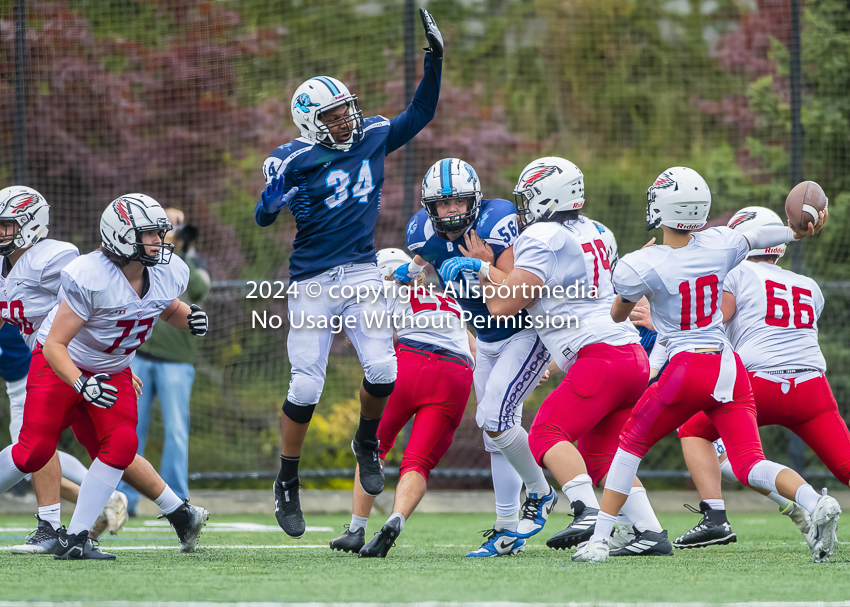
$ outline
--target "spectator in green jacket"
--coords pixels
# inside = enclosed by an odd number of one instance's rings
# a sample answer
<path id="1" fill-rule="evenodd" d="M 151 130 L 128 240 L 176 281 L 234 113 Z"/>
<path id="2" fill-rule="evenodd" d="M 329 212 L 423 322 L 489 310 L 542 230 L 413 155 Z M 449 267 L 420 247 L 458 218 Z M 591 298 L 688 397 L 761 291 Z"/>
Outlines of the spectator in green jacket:
<path id="1" fill-rule="evenodd" d="M 189 403 L 195 372 L 194 366 L 198 341 L 192 337 L 189 330 L 179 330 L 166 323 L 160 322 L 155 325 L 151 336 L 137 351 L 131 366 L 143 383 L 143 393 L 138 399 L 138 453 L 143 455 L 145 446 L 154 398 L 159 398 L 165 433 L 160 474 L 165 482 L 183 499 L 188 498 L 188 443 L 190 419 Z M 191 268 L 187 292 L 180 298 L 188 303 L 200 303 L 208 294 L 210 287 L 210 277 L 192 245 L 198 231 L 192 226 L 186 225 L 183 211 L 169 207 L 165 212 L 174 228 L 165 238 L 166 242 L 174 244 L 176 252 Z M 135 514 L 138 504 L 139 494 L 123 482 L 121 490 L 127 494 L 131 516 Z"/>

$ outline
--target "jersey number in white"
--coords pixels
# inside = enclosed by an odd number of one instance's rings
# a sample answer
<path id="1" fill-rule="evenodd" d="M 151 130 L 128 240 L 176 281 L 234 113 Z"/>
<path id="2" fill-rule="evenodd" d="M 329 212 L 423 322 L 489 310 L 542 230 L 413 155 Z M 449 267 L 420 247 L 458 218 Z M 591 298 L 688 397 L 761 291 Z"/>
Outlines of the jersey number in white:
<path id="1" fill-rule="evenodd" d="M 325 199 L 325 204 L 330 208 L 334 208 L 338 206 L 348 199 L 349 195 L 350 176 L 348 172 L 339 169 L 330 171 L 326 179 L 326 185 L 334 189 L 334 194 Z M 357 180 L 352 189 L 351 196 L 358 199 L 358 203 L 366 203 L 368 200 L 368 196 L 374 189 L 371 170 L 368 160 L 364 160 L 361 165 Z"/>

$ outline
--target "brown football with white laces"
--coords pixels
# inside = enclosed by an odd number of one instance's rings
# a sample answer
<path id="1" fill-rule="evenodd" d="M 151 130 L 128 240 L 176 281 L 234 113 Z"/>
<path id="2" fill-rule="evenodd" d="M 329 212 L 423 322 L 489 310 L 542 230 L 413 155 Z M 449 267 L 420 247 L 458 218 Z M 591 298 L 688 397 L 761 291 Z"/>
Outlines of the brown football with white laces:
<path id="1" fill-rule="evenodd" d="M 786 214 L 790 223 L 793 228 L 806 229 L 810 222 L 817 226 L 820 219 L 818 213 L 827 208 L 828 200 L 823 190 L 815 181 L 804 181 L 794 187 L 786 198 L 785 207 Z"/>

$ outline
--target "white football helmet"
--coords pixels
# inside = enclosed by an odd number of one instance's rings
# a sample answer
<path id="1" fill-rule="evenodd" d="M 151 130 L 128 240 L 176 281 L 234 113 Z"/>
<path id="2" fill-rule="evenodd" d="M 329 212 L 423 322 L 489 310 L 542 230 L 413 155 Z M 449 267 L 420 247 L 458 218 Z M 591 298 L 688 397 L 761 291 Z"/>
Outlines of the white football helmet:
<path id="1" fill-rule="evenodd" d="M 17 249 L 27 247 L 46 237 L 48 232 L 49 222 L 49 206 L 43 196 L 34 189 L 23 186 L 11 186 L 0 190 L 0 221 L 16 221 L 18 226 L 17 231 L 11 240 L 0 240 L 0 255 L 7 256 Z"/>
<path id="2" fill-rule="evenodd" d="M 429 217 L 435 230 L 440 233 L 451 233 L 462 232 L 476 220 L 479 214 L 482 197 L 480 181 L 474 168 L 464 161 L 457 158 L 444 158 L 430 167 L 422 181 L 421 203 Z M 438 213 L 436 203 L 441 200 L 467 198 L 467 212 L 440 217 Z"/>
<path id="3" fill-rule="evenodd" d="M 754 229 L 766 226 L 773 226 L 784 227 L 785 225 L 780 216 L 768 208 L 757 206 L 746 207 L 736 212 L 726 226 L 738 232 L 745 233 Z M 747 257 L 766 255 L 776 255 L 778 258 L 783 256 L 786 250 L 786 245 L 782 244 L 777 246 L 764 249 L 755 249 L 750 251 Z"/>
<path id="4" fill-rule="evenodd" d="M 584 206 L 584 183 L 583 174 L 577 166 L 568 160 L 557 157 L 545 157 L 533 161 L 524 168 L 514 189 L 515 203 L 517 207 L 518 220 L 521 229 L 540 219 L 545 218 L 556 212 L 578 210 Z"/>
<path id="5" fill-rule="evenodd" d="M 134 193 L 117 198 L 108 206 L 102 215 L 100 227 L 103 247 L 115 255 L 140 262 L 147 266 L 169 263 L 175 245 L 164 242 L 165 234 L 173 228 L 162 206 L 153 198 L 144 194 Z M 157 231 L 162 241 L 156 256 L 147 256 L 142 240 L 142 233 L 148 231 Z"/>
<path id="6" fill-rule="evenodd" d="M 600 235 L 600 237 L 605 246 L 608 259 L 610 263 L 610 268 L 612 273 L 618 261 L 618 246 L 613 232 L 601 223 L 593 220 L 591 221 L 597 229 Z"/>
<path id="7" fill-rule="evenodd" d="M 402 250 L 397 248 L 386 248 L 377 251 L 377 265 L 382 277 L 385 279 L 393 280 L 393 275 L 396 269 L 406 263 L 412 263 L 413 259 L 406 253 Z"/>
<path id="8" fill-rule="evenodd" d="M 694 170 L 684 167 L 672 167 L 663 172 L 647 190 L 647 232 L 661 225 L 676 229 L 693 231 L 704 227 L 708 218 L 711 202 L 711 192 L 705 180 Z"/>
<path id="9" fill-rule="evenodd" d="M 363 135 L 363 117 L 357 99 L 341 81 L 325 76 L 317 76 L 306 81 L 296 89 L 291 102 L 291 115 L 302 136 L 316 143 L 333 149 L 348 150 L 351 145 L 360 141 Z M 328 126 L 319 117 L 323 112 L 342 105 L 347 105 L 348 109 L 346 116 L 340 120 L 350 124 L 352 133 L 347 141 L 336 142 L 330 132 Z"/>

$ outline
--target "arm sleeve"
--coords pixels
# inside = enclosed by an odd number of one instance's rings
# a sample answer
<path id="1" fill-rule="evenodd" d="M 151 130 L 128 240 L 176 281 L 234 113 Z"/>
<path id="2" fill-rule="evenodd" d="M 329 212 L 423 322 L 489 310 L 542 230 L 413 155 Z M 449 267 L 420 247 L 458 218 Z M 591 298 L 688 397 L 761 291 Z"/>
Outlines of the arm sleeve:
<path id="1" fill-rule="evenodd" d="M 387 154 L 391 153 L 399 148 L 409 141 L 427 125 L 434 117 L 440 93 L 442 61 L 433 59 L 430 54 L 426 54 L 424 75 L 410 105 L 399 115 L 390 121 L 390 126 L 387 138 Z"/>
<path id="2" fill-rule="evenodd" d="M 61 293 L 72 311 L 84 321 L 88 321 L 93 314 L 94 306 L 92 299 L 94 295 L 91 291 L 79 285 L 64 269 L 61 273 Z"/>
<path id="3" fill-rule="evenodd" d="M 659 371 L 667 360 L 667 354 L 666 347 L 656 341 L 655 345 L 654 345 L 649 357 L 649 366 Z"/>
<path id="4" fill-rule="evenodd" d="M 539 278 L 545 283 L 552 275 L 556 264 L 556 258 L 554 252 L 542 242 L 534 238 L 522 238 L 514 247 L 514 268 L 524 270 L 533 274 Z"/>
<path id="5" fill-rule="evenodd" d="M 616 293 L 625 301 L 635 303 L 639 301 L 642 296 L 649 294 L 649 290 L 638 273 L 621 258 L 616 266 L 612 276 Z"/>

